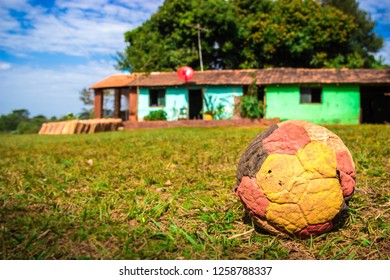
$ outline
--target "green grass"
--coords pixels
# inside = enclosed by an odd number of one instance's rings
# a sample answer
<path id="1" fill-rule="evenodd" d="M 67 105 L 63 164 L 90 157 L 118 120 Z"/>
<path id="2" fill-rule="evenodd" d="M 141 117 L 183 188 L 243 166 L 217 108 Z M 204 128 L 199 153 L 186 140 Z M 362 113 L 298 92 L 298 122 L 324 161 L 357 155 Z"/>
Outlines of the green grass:
<path id="1" fill-rule="evenodd" d="M 247 128 L 181 128 L 114 132 L 91 135 L 51 136 L 27 135 L 0 135 L 0 259 L 390 259 L 390 218 L 389 147 L 390 127 L 383 125 L 364 125 L 359 126 L 334 126 L 328 127 L 341 137 L 352 153 L 357 167 L 357 190 L 350 204 L 350 216 L 347 223 L 341 230 L 305 240 L 286 239 L 249 231 L 252 227 L 243 223 L 243 207 L 234 193 L 236 166 L 241 153 L 261 129 Z"/>

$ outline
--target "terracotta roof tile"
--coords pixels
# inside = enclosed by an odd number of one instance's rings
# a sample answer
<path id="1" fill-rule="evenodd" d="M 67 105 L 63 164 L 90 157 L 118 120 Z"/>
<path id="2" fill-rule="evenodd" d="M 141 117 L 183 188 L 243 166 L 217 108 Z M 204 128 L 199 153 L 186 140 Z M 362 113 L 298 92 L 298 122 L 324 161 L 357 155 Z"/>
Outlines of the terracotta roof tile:
<path id="1" fill-rule="evenodd" d="M 218 85 L 222 84 L 239 85 L 250 83 L 253 79 L 248 74 L 255 71 L 225 70 L 220 71 L 196 71 L 193 79 L 188 82 L 189 84 L 204 85 Z M 138 76 L 131 83 L 131 85 L 138 86 L 170 86 L 185 85 L 186 83 L 182 80 L 177 77 L 176 72 L 160 72 L 162 73 L 138 74 L 133 74 Z M 249 79 L 246 78 L 248 75 Z"/>
<path id="2" fill-rule="evenodd" d="M 123 87 L 128 86 L 130 82 L 134 79 L 134 75 L 128 74 L 114 74 L 100 81 L 89 87 L 90 89 L 107 88 Z"/>
<path id="3" fill-rule="evenodd" d="M 259 84 L 303 84 L 307 83 L 338 84 L 390 84 L 390 69 L 306 69 L 300 68 L 296 69 L 290 68 L 281 68 L 279 69 L 266 69 L 257 71 L 257 80 Z"/>
<path id="4" fill-rule="evenodd" d="M 187 83 L 194 85 L 249 85 L 253 80 L 254 75 L 256 76 L 257 84 L 261 85 L 280 84 L 308 84 L 312 83 L 331 84 L 390 84 L 390 69 L 317 69 L 295 68 L 273 68 L 271 69 L 245 70 L 218 70 L 196 71 L 193 79 Z M 89 88 L 102 88 L 132 86 L 143 86 L 147 87 L 160 86 L 174 86 L 185 85 L 186 83 L 178 78 L 175 72 L 157 72 L 147 74 L 139 73 L 135 73 L 131 75 L 113 75 L 93 85 Z"/>

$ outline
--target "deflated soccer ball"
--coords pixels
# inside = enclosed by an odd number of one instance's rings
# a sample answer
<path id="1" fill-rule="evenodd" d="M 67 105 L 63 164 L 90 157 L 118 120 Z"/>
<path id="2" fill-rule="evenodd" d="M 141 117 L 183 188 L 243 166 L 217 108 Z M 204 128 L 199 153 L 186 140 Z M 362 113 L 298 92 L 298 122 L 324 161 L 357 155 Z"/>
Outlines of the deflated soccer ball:
<path id="1" fill-rule="evenodd" d="M 263 229 L 272 234 L 305 238 L 318 235 L 340 227 L 344 223 L 347 216 L 347 204 L 354 191 L 355 183 L 355 168 L 350 152 L 339 137 L 324 127 L 304 121 L 286 121 L 272 126 L 258 135 L 249 145 L 240 158 L 237 170 L 237 183 L 236 194 L 241 200 L 255 227 Z"/>

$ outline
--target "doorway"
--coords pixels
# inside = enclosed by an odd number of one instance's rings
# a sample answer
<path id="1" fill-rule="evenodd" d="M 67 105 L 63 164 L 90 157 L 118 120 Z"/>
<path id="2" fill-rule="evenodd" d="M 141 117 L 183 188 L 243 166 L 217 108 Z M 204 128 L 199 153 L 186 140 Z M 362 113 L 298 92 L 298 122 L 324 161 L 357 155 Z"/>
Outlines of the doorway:
<path id="1" fill-rule="evenodd" d="M 189 119 L 203 119 L 203 116 L 201 112 L 203 108 L 203 90 L 201 89 L 190 89 L 192 90 L 188 90 L 189 102 Z"/>
<path id="2" fill-rule="evenodd" d="M 366 86 L 360 88 L 361 102 L 361 123 L 374 123 L 378 124 L 383 123 L 390 123 L 390 86 Z"/>

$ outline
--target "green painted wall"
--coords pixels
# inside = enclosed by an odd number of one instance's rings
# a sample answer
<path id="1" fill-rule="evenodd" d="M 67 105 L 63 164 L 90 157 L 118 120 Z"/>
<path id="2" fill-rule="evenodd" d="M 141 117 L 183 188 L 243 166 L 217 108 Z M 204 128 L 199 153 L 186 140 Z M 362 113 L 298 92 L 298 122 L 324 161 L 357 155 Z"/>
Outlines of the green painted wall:
<path id="1" fill-rule="evenodd" d="M 319 124 L 359 124 L 360 108 L 360 97 L 359 86 L 355 85 L 324 85 L 322 88 L 322 103 L 318 104 L 300 104 L 300 87 L 297 85 L 271 85 L 266 88 L 266 118 L 279 118 L 282 120 L 290 120 L 295 119 L 304 120 Z"/>
<path id="2" fill-rule="evenodd" d="M 215 106 L 220 103 L 224 105 L 223 119 L 227 119 L 233 117 L 234 101 L 234 96 L 240 96 L 243 94 L 241 86 L 214 86 L 204 87 L 199 86 L 197 87 L 170 87 L 166 88 L 166 103 L 165 107 L 149 107 L 149 88 L 139 88 L 138 103 L 138 119 L 141 120 L 152 111 L 162 109 L 167 112 L 168 120 L 177 120 L 180 109 L 184 107 L 188 110 L 188 89 L 203 89 L 206 96 L 211 95 L 215 101 Z"/>

